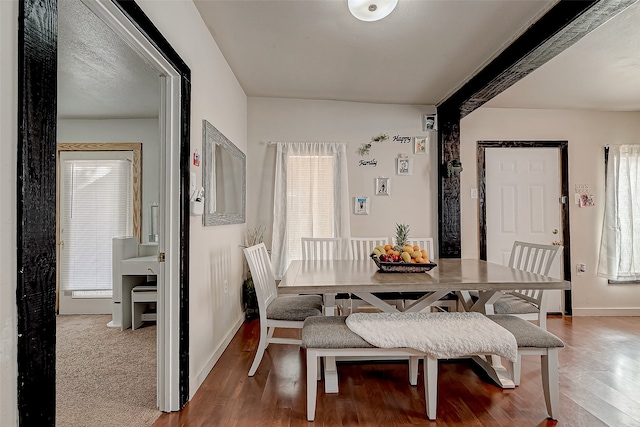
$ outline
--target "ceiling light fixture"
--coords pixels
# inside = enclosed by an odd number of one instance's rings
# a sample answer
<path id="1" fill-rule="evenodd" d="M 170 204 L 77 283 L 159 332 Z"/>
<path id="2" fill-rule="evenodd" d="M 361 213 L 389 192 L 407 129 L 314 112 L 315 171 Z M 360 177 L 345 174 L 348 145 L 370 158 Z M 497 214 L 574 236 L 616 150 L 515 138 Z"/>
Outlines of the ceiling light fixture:
<path id="1" fill-rule="evenodd" d="M 353 16 L 360 20 L 370 22 L 379 20 L 386 17 L 394 10 L 399 0 L 348 0 L 348 7 Z"/>

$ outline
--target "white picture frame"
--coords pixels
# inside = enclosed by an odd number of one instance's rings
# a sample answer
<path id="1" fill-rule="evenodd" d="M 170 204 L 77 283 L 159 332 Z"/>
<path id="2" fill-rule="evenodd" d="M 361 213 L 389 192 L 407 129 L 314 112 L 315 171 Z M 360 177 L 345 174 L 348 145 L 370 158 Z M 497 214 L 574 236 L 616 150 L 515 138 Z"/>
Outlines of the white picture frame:
<path id="1" fill-rule="evenodd" d="M 354 197 L 354 214 L 359 215 L 368 215 L 369 213 L 369 197 L 361 196 L 358 196 Z"/>
<path id="2" fill-rule="evenodd" d="M 423 114 L 422 121 L 422 130 L 424 131 L 437 130 L 437 115 L 435 114 Z"/>
<path id="3" fill-rule="evenodd" d="M 420 136 L 414 136 L 414 154 L 425 155 L 429 155 L 429 147 L 431 142 L 437 134 L 435 131 L 431 131 L 426 134 L 428 135 Z"/>
<path id="4" fill-rule="evenodd" d="M 375 194 L 378 196 L 386 196 L 390 195 L 390 178 L 380 177 L 379 178 L 375 178 Z"/>
<path id="5" fill-rule="evenodd" d="M 402 175 L 406 176 L 410 176 L 412 173 L 412 159 L 407 157 L 400 157 L 396 159 L 396 174 L 402 176 Z"/>

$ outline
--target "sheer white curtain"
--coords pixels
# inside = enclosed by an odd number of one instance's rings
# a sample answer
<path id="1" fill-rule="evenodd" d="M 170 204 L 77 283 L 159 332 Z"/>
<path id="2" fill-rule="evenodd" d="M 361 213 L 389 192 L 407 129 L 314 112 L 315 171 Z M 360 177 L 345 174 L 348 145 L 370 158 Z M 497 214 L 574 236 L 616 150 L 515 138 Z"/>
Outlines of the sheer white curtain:
<path id="1" fill-rule="evenodd" d="M 301 237 L 337 237 L 345 239 L 350 236 L 350 205 L 349 201 L 346 144 L 342 143 L 302 142 L 277 142 L 272 251 L 272 262 L 276 278 L 281 278 L 292 259 L 301 259 Z"/>
<path id="2" fill-rule="evenodd" d="M 598 269 L 598 276 L 614 280 L 625 281 L 640 280 L 640 145 L 611 145 L 609 149 L 607 165 L 605 210 Z"/>

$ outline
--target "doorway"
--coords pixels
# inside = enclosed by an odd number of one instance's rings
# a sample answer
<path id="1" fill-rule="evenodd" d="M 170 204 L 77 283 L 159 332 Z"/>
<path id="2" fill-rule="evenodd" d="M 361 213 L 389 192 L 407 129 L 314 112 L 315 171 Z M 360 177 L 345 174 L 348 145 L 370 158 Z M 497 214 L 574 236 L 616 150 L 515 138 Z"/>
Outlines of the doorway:
<path id="1" fill-rule="evenodd" d="M 56 150 L 56 100 L 57 0 L 26 0 L 19 3 L 19 100 L 17 234 L 17 280 L 18 352 L 18 406 L 20 425 L 53 425 L 55 421 L 55 176 Z M 160 228 L 165 240 L 158 243 L 165 249 L 166 287 L 158 296 L 158 310 L 166 310 L 167 325 L 158 325 L 160 338 L 159 349 L 164 355 L 161 362 L 164 378 L 159 390 L 168 391 L 159 396 L 161 410 L 179 410 L 188 400 L 188 277 L 189 220 L 188 206 L 190 70 L 142 11 L 133 1 L 97 0 L 86 4 L 154 66 L 162 77 L 163 103 L 161 107 L 162 137 L 165 149 L 161 156 L 162 167 L 166 174 L 166 181 L 161 189 L 161 204 L 166 207 L 161 213 Z"/>
<path id="2" fill-rule="evenodd" d="M 553 241 L 564 246 L 561 269 L 556 274 L 566 280 L 570 280 L 570 251 L 568 189 L 568 172 L 567 141 L 479 141 L 477 147 L 479 202 L 480 259 L 503 263 L 514 240 L 531 240 L 549 245 Z M 525 180 L 531 177 L 540 181 L 531 186 L 526 197 L 517 197 L 516 178 Z M 569 289 L 563 294 L 564 300 L 559 309 L 566 314 L 571 314 L 571 295 Z M 537 166 L 525 166 L 529 170 L 521 172 L 515 170 L 519 162 Z M 531 222 L 524 220 L 524 224 L 508 221 L 509 216 L 522 219 L 531 218 Z M 487 210 L 488 203 L 495 209 L 500 209 L 500 213 L 494 213 L 489 216 Z M 502 243 L 499 237 L 504 234 L 511 244 Z M 488 167 L 501 168 L 498 172 L 487 173 Z M 545 213 L 528 214 L 532 210 L 541 210 L 545 206 Z M 542 181 L 551 176 L 555 183 L 546 184 Z M 546 172 L 531 169 L 547 167 Z M 524 214 L 517 214 L 517 209 L 525 209 Z M 509 182 L 508 186 L 502 186 L 499 182 Z M 491 185 L 491 194 L 487 194 Z M 533 158 L 535 162 L 527 162 Z"/>

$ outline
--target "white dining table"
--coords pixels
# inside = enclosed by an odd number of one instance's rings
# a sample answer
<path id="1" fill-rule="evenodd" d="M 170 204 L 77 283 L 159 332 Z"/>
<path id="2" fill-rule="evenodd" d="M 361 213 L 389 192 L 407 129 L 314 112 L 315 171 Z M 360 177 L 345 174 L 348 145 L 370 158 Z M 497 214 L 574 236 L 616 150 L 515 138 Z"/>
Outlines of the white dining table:
<path id="1" fill-rule="evenodd" d="M 446 258 L 435 261 L 436 267 L 427 272 L 415 273 L 379 272 L 376 264 L 371 259 L 361 260 L 318 260 L 292 261 L 279 284 L 278 294 L 324 294 L 326 315 L 335 315 L 335 295 L 339 293 L 350 293 L 385 312 L 416 312 L 428 309 L 430 305 L 451 292 L 456 292 L 461 299 L 467 311 L 485 312 L 485 306 L 496 301 L 503 291 L 526 289 L 570 289 L 570 282 L 563 280 L 540 275 L 477 259 Z M 379 294 L 389 292 L 425 292 L 424 296 L 411 304 L 401 308 L 387 304 Z M 496 383 L 505 388 L 512 388 L 516 386 L 502 365 L 497 362 L 482 363 L 482 359 L 478 361 Z M 338 390 L 337 370 L 334 359 L 325 361 L 325 392 L 335 394 Z M 475 301 L 468 297 L 470 291 L 478 291 L 479 298 Z"/>

